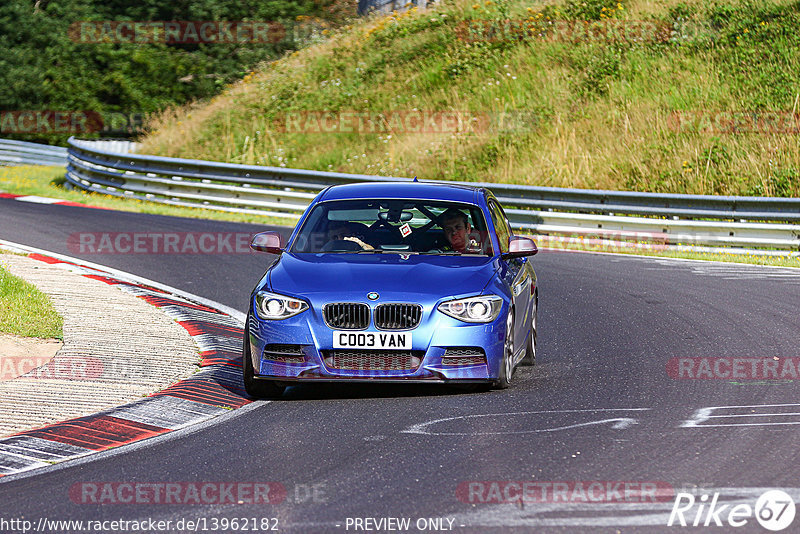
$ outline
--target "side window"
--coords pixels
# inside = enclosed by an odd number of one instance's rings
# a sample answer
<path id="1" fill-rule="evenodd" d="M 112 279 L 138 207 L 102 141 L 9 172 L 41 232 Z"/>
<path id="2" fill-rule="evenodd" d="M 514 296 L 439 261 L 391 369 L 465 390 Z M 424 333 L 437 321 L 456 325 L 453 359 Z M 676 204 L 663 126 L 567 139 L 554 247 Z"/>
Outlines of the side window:
<path id="1" fill-rule="evenodd" d="M 506 218 L 499 204 L 493 200 L 490 200 L 489 204 L 490 212 L 497 235 L 500 247 L 500 252 L 504 253 L 508 252 L 510 238 L 512 234 Z"/>

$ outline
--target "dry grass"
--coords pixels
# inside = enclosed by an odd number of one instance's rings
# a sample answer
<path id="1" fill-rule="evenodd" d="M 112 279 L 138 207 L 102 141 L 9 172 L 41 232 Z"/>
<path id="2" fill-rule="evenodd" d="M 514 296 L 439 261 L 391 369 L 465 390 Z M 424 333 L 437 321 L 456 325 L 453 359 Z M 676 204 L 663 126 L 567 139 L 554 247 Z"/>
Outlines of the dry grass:
<path id="1" fill-rule="evenodd" d="M 503 46 L 480 47 L 456 38 L 457 20 L 496 17 L 500 8 L 466 0 L 451 0 L 430 11 L 363 20 L 333 35 L 329 40 L 262 67 L 210 101 L 166 112 L 152 125 L 154 133 L 143 141 L 145 153 L 233 162 L 368 174 L 514 183 L 549 186 L 707 194 L 800 195 L 800 136 L 792 134 L 743 134 L 676 131 L 674 111 L 754 109 L 748 92 L 727 69 L 719 44 L 706 50 L 671 44 L 636 44 L 622 47 L 595 43 L 563 43 L 532 40 Z M 539 117 L 531 131 L 491 132 L 480 134 L 388 132 L 381 135 L 332 133 L 286 134 L 279 127 L 281 114 L 288 111 L 413 110 L 466 110 L 489 113 L 522 110 Z M 703 8 L 704 2 L 628 0 L 614 16 L 633 21 L 657 17 L 667 21 L 669 10 L 681 5 Z M 509 17 L 522 17 L 528 4 L 506 1 Z M 792 110 L 795 101 L 775 101 L 774 109 Z M 800 54 L 788 51 L 788 64 L 800 63 Z"/>

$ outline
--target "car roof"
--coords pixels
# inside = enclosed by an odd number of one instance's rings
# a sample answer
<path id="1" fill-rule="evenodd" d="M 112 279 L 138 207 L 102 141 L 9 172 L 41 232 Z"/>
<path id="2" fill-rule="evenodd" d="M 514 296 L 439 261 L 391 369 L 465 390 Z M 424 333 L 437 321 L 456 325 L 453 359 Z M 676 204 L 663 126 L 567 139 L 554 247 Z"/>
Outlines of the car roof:
<path id="1" fill-rule="evenodd" d="M 318 200 L 321 202 L 334 200 L 386 198 L 437 200 L 469 203 L 473 204 L 477 203 L 478 193 L 482 189 L 475 187 L 453 184 L 414 182 L 365 182 L 337 185 L 328 188 Z"/>

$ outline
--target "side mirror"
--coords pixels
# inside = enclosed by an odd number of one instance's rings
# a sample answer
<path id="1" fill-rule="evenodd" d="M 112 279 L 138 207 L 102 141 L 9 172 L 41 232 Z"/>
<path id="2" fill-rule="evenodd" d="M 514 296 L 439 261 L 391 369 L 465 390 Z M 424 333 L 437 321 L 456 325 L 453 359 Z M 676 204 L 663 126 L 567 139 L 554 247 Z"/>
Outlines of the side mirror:
<path id="1" fill-rule="evenodd" d="M 534 241 L 530 238 L 518 236 L 512 236 L 509 245 L 509 252 L 503 255 L 505 257 L 510 258 L 530 256 L 534 255 L 539 251 Z"/>
<path id="2" fill-rule="evenodd" d="M 281 237 L 278 232 L 270 231 L 255 234 L 251 239 L 250 244 L 250 248 L 255 251 L 272 253 L 273 254 L 281 254 L 283 250 L 281 244 Z"/>

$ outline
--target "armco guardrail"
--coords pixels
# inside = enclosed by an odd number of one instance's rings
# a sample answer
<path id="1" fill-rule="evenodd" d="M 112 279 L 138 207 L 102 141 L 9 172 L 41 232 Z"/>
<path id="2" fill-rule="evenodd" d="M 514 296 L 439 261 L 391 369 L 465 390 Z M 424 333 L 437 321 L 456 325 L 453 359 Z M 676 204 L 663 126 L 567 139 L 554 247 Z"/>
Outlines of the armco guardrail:
<path id="1" fill-rule="evenodd" d="M 467 183 L 491 189 L 506 208 L 507 215 L 515 228 L 548 235 L 611 236 L 617 239 L 679 244 L 800 250 L 800 223 L 800 198 L 727 197 L 584 190 L 487 183 Z M 367 181 L 408 181 L 408 178 L 385 177 L 234 164 L 143 155 L 130 152 L 131 145 L 119 145 L 113 148 L 106 143 L 70 139 L 66 179 L 77 187 L 109 194 L 177 205 L 298 218 L 313 197 L 323 188 L 334 184 Z"/>
<path id="2" fill-rule="evenodd" d="M 57 147 L 48 145 L 14 140 L 0 139 L 0 165 L 34 165 L 57 166 L 66 166 L 67 160 L 67 149 L 62 147 Z"/>

